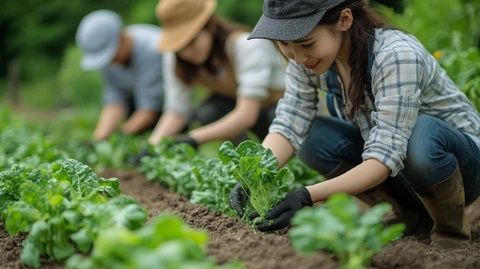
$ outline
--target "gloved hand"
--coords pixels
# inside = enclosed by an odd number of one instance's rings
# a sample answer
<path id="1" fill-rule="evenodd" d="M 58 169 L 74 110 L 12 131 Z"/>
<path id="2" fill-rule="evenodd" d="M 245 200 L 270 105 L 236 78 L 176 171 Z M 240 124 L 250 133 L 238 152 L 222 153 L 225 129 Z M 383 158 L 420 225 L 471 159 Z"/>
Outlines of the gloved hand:
<path id="1" fill-rule="evenodd" d="M 246 207 L 248 200 L 248 196 L 249 196 L 247 192 L 240 183 L 237 183 L 234 187 L 230 192 L 229 197 L 229 203 L 230 207 L 234 209 L 238 216 L 243 216 L 245 207 Z"/>
<path id="2" fill-rule="evenodd" d="M 173 137 L 174 143 L 177 144 L 185 143 L 188 144 L 194 148 L 197 149 L 199 145 L 197 141 L 189 135 L 187 134 L 180 134 L 182 135 L 177 135 Z"/>
<path id="3" fill-rule="evenodd" d="M 91 151 L 95 150 L 95 143 L 93 141 L 89 140 L 85 140 L 80 143 L 81 147 L 89 151 Z"/>
<path id="4" fill-rule="evenodd" d="M 140 165 L 142 159 L 147 156 L 152 156 L 152 154 L 150 151 L 148 147 L 144 147 L 146 148 L 141 149 L 139 153 L 136 155 L 131 157 L 128 161 L 128 163 L 134 166 L 136 166 Z"/>
<path id="5" fill-rule="evenodd" d="M 305 187 L 301 187 L 288 193 L 283 200 L 266 213 L 265 221 L 261 222 L 256 225 L 256 228 L 261 231 L 264 232 L 272 231 L 284 228 L 290 225 L 290 222 L 296 212 L 306 206 L 312 206 L 313 204 L 310 194 Z M 254 215 L 250 218 L 254 218 L 257 216 Z"/>

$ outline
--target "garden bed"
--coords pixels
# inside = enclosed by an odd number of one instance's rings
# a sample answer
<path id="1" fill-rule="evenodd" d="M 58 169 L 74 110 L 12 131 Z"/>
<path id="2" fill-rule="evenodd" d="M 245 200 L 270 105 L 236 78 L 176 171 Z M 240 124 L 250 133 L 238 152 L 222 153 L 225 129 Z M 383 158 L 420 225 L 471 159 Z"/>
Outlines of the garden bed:
<path id="1" fill-rule="evenodd" d="M 170 212 L 182 217 L 190 226 L 205 230 L 209 233 L 208 255 L 214 256 L 219 263 L 229 260 L 237 259 L 243 262 L 248 269 L 289 268 L 301 269 L 306 268 L 338 268 L 338 264 L 332 255 L 325 253 L 319 253 L 309 256 L 303 256 L 295 252 L 291 246 L 285 233 L 264 234 L 255 231 L 240 221 L 209 210 L 202 206 L 192 204 L 186 199 L 175 193 L 170 192 L 157 183 L 148 182 L 142 175 L 135 171 L 125 172 L 105 171 L 102 175 L 103 177 L 120 177 L 122 190 L 125 194 L 133 196 L 146 208 L 151 216 L 155 216 L 164 212 Z M 473 224 L 473 243 L 469 248 L 450 251 L 445 251 L 432 248 L 424 243 L 408 237 L 398 241 L 382 249 L 373 259 L 372 268 L 480 268 L 480 206 L 474 206 L 469 209 L 469 216 Z M 0 268 L 12 269 L 17 268 L 25 268 L 20 264 L 21 237 L 12 238 L 6 234 L 0 225 Z M 42 268 L 63 268 L 63 266 L 53 263 L 43 263 Z"/>

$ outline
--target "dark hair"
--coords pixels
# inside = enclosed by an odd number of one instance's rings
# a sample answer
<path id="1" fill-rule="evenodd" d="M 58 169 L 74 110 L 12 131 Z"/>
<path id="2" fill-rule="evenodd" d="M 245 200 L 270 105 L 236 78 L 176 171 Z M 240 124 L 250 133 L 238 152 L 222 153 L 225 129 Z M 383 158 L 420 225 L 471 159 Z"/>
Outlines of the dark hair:
<path id="1" fill-rule="evenodd" d="M 347 8 L 351 10 L 353 18 L 353 23 L 348 31 L 350 35 L 351 44 L 350 51 L 349 63 L 351 67 L 351 82 L 349 87 L 346 91 L 346 114 L 351 120 L 354 116 L 356 111 L 364 102 L 364 93 L 367 89 L 367 66 L 368 58 L 369 40 L 373 40 L 375 28 L 392 28 L 382 18 L 382 17 L 369 8 L 366 0 L 347 0 L 341 4 L 327 11 L 319 23 L 319 25 L 331 25 L 337 23 L 340 17 L 341 11 Z"/>
<path id="2" fill-rule="evenodd" d="M 201 68 L 205 68 L 208 72 L 213 74 L 217 73 L 221 66 L 229 62 L 225 49 L 225 44 L 229 35 L 234 32 L 240 30 L 247 30 L 247 28 L 242 25 L 226 21 L 214 15 L 213 15 L 203 28 L 212 33 L 213 39 L 212 47 L 209 55 L 206 61 L 200 65 L 195 65 L 180 58 L 176 52 L 176 67 L 175 71 L 177 76 L 187 85 L 191 85 L 196 76 Z"/>

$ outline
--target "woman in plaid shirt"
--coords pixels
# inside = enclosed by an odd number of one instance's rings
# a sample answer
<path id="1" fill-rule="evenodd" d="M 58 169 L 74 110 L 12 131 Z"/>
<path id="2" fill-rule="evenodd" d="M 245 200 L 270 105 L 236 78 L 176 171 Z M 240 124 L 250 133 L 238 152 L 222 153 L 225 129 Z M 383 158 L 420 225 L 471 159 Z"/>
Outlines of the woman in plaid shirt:
<path id="1" fill-rule="evenodd" d="M 356 195 L 369 204 L 387 200 L 413 233 L 426 228 L 430 233 L 432 245 L 447 249 L 465 246 L 469 243 L 471 235 L 470 227 L 465 215 L 465 206 L 473 202 L 480 194 L 480 116 L 473 106 L 418 40 L 403 32 L 390 28 L 368 8 L 365 0 L 265 0 L 263 14 L 249 38 L 273 39 L 282 53 L 290 60 L 287 70 L 285 95 L 278 105 L 275 119 L 263 144 L 273 152 L 282 166 L 296 152 L 309 165 L 324 175 L 329 180 L 292 191 L 266 215 L 270 222 L 259 224 L 258 228 L 264 232 L 288 226 L 295 212 L 304 207 L 323 201 L 333 194 L 342 192 Z M 231 206 L 241 213 L 246 197 L 239 185 L 231 192 Z M 321 90 L 327 91 L 327 103 L 330 116 L 320 115 L 319 94 Z"/>

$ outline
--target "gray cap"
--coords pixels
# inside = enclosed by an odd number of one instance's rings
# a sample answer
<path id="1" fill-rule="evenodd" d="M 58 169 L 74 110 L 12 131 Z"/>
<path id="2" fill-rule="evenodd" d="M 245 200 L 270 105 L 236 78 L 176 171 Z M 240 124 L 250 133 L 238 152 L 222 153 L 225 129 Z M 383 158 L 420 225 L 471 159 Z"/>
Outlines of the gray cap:
<path id="1" fill-rule="evenodd" d="M 83 57 L 81 61 L 82 68 L 86 70 L 93 70 L 100 69 L 108 65 L 113 59 L 118 49 L 120 36 L 122 31 L 123 25 L 121 18 L 115 12 L 107 10 L 98 10 L 86 15 L 79 24 L 76 34 L 76 42 L 83 52 Z"/>
<path id="2" fill-rule="evenodd" d="M 309 34 L 320 21 L 327 11 L 345 1 L 346 0 L 264 0 L 263 9 L 263 14 L 257 23 L 254 29 L 249 36 L 248 39 L 260 38 L 265 39 L 287 41 L 299 40 Z"/>

